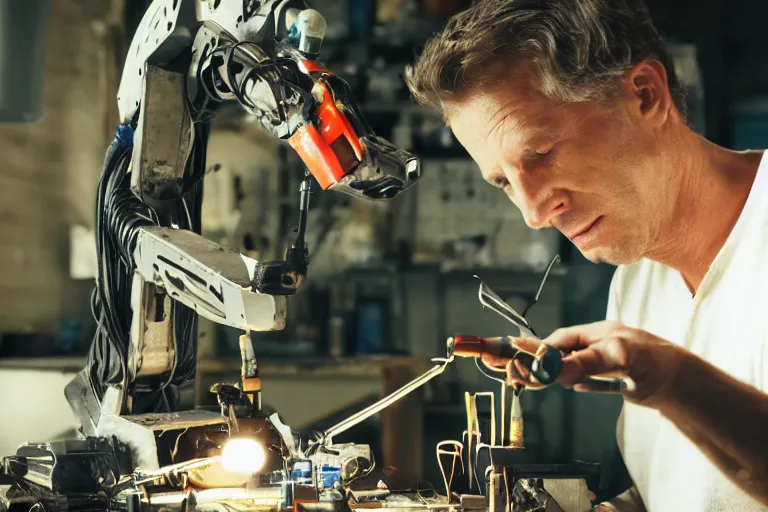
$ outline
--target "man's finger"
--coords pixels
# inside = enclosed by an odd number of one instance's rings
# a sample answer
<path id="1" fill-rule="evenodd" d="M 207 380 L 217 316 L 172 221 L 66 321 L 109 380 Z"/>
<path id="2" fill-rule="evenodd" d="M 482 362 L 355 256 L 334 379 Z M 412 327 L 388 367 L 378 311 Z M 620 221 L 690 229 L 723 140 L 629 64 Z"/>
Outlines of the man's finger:
<path id="1" fill-rule="evenodd" d="M 483 354 L 482 359 L 483 363 L 487 366 L 496 369 L 503 369 L 506 365 L 509 359 L 503 358 L 496 356 L 488 354 Z"/>
<path id="2" fill-rule="evenodd" d="M 618 325 L 616 322 L 604 321 L 562 328 L 558 329 L 542 341 L 566 352 L 583 349 L 599 341 L 609 335 Z"/>
<path id="3" fill-rule="evenodd" d="M 529 369 L 524 366 L 522 362 L 518 360 L 514 360 L 512 365 L 522 380 L 529 381 L 531 378 L 531 373 Z"/>
<path id="4" fill-rule="evenodd" d="M 506 370 L 507 374 L 506 379 L 507 385 L 516 389 L 521 386 L 531 389 L 538 389 L 544 387 L 529 371 L 528 369 L 524 367 L 520 361 L 514 360 L 507 363 Z"/>
<path id="5" fill-rule="evenodd" d="M 541 340 L 534 338 L 523 338 L 508 336 L 510 337 L 498 338 L 490 338 L 488 342 L 500 343 L 500 342 L 512 344 L 519 349 L 532 354 L 535 354 L 543 344 Z M 501 357 L 490 354 L 483 354 L 482 357 L 483 362 L 494 367 L 499 367 L 503 368 L 510 359 L 507 357 Z"/>
<path id="6" fill-rule="evenodd" d="M 499 373 L 498 378 L 502 379 L 506 377 L 507 373 L 508 361 L 502 360 L 503 359 L 494 358 L 494 363 L 489 362 L 485 360 L 485 356 L 481 360 L 483 365 L 488 369 L 488 373 L 492 374 L 495 373 Z"/>
<path id="7" fill-rule="evenodd" d="M 512 360 L 507 366 L 507 381 L 508 385 L 521 385 L 534 389 L 543 387 L 543 386 L 530 371 L 519 360 Z"/>
<path id="8" fill-rule="evenodd" d="M 609 394 L 621 394 L 627 387 L 624 381 L 616 379 L 600 379 L 588 378 L 587 380 L 574 384 L 573 390 L 579 392 L 587 392 Z"/>
<path id="9" fill-rule="evenodd" d="M 567 387 L 571 386 L 591 376 L 604 376 L 609 375 L 614 377 L 623 376 L 630 363 L 631 356 L 628 345 L 623 340 L 611 337 L 594 344 L 585 349 L 570 353 L 563 361 L 563 365 L 558 382 Z"/>
<path id="10" fill-rule="evenodd" d="M 518 348 L 524 351 L 529 353 L 534 354 L 541 348 L 543 344 L 542 340 L 535 338 L 514 337 L 510 337 L 512 344 Z"/>

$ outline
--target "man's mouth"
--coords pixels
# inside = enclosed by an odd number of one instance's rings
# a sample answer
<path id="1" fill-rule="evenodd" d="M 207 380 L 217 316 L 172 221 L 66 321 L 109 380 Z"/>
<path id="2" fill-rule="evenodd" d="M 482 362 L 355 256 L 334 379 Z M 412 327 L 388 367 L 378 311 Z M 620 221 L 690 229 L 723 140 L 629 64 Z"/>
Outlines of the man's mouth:
<path id="1" fill-rule="evenodd" d="M 580 231 L 568 238 L 574 243 L 577 243 L 578 241 L 586 239 L 586 237 L 596 230 L 595 229 L 602 218 L 602 215 L 586 227 Z"/>

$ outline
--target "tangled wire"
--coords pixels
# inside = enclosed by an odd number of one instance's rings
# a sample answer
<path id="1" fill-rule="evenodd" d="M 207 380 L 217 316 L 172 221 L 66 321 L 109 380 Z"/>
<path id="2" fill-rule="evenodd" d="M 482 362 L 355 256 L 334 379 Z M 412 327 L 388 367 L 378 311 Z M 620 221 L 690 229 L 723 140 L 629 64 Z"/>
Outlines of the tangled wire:
<path id="1" fill-rule="evenodd" d="M 190 309 L 178 302 L 174 303 L 172 324 L 174 328 L 175 347 L 173 367 L 147 386 L 148 392 L 140 393 L 136 387 L 128 388 L 130 333 L 132 318 L 131 292 L 135 266 L 133 256 L 141 226 L 176 226 L 199 234 L 201 229 L 202 183 L 209 123 L 198 123 L 195 127 L 195 137 L 192 153 L 184 173 L 181 196 L 151 206 L 141 201 L 131 190 L 130 164 L 132 152 L 133 130 L 130 125 L 121 125 L 116 136 L 107 151 L 99 182 L 96 203 L 96 237 L 98 273 L 91 299 L 91 309 L 97 325 L 88 355 L 86 371 L 96 397 L 101 400 L 109 385 L 119 385 L 135 398 L 132 413 L 171 412 L 178 410 L 179 402 L 178 386 L 194 378 L 196 359 L 197 315 Z"/>

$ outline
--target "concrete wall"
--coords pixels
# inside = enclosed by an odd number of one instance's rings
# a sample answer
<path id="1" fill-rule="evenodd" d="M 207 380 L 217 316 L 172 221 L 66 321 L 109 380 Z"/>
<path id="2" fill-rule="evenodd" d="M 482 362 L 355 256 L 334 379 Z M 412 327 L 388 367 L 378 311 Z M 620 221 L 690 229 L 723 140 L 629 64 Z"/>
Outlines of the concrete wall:
<path id="1" fill-rule="evenodd" d="M 47 30 L 43 121 L 36 124 L 0 124 L 0 307 L 0 332 L 40 331 L 55 332 L 61 317 L 88 318 L 88 297 L 92 282 L 75 282 L 68 277 L 69 259 L 69 228 L 74 225 L 93 226 L 95 191 L 104 153 L 116 125 L 116 91 L 119 74 L 116 56 L 122 54 L 120 24 L 122 9 L 122 0 L 51 0 Z"/>
<path id="2" fill-rule="evenodd" d="M 0 457 L 14 454 L 19 446 L 24 443 L 39 443 L 74 437 L 77 423 L 64 396 L 64 387 L 74 378 L 75 373 L 71 371 L 44 370 L 23 368 L 0 368 L 0 401 L 3 417 L 12 420 L 0 423 Z"/>

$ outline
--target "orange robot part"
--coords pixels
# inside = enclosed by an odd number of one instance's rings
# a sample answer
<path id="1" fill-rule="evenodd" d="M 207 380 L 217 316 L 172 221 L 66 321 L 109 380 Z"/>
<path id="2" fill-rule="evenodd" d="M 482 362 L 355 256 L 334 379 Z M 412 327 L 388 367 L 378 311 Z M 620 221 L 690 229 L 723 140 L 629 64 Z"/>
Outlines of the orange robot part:
<path id="1" fill-rule="evenodd" d="M 316 125 L 311 123 L 299 128 L 294 135 L 289 138 L 288 142 L 297 153 L 323 189 L 327 190 L 355 168 L 363 159 L 363 148 L 358 136 L 347 117 L 338 109 L 331 90 L 319 79 L 314 85 L 322 90 L 323 100 L 316 110 L 317 121 Z M 301 70 L 306 73 L 329 73 L 323 66 L 314 61 L 302 61 Z"/>

